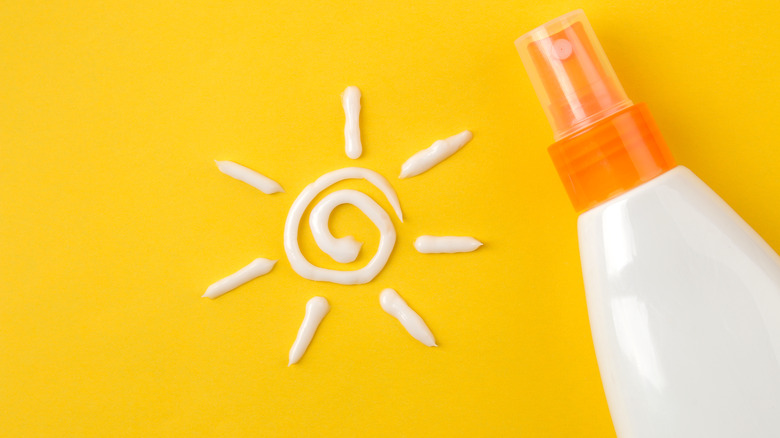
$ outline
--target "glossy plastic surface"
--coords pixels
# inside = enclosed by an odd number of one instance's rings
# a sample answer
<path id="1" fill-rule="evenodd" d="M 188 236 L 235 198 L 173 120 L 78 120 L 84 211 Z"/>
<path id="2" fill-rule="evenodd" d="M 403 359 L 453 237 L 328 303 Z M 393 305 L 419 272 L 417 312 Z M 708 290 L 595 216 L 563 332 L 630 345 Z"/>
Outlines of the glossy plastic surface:
<path id="1" fill-rule="evenodd" d="M 515 44 L 557 140 L 631 105 L 629 100 L 587 18 L 582 10 L 576 10 L 550 21 L 518 38 Z"/>
<path id="2" fill-rule="evenodd" d="M 631 106 L 593 124 L 573 135 L 564 138 L 550 146 L 548 150 L 565 189 L 576 210 L 580 212 L 606 201 L 658 176 L 675 167 L 675 161 L 652 116 L 644 102 Z"/>
<path id="3" fill-rule="evenodd" d="M 780 258 L 764 240 L 700 179 L 680 165 L 662 175 L 579 216 L 580 249 L 592 332 L 605 392 L 619 438 L 658 437 L 780 437 Z"/>

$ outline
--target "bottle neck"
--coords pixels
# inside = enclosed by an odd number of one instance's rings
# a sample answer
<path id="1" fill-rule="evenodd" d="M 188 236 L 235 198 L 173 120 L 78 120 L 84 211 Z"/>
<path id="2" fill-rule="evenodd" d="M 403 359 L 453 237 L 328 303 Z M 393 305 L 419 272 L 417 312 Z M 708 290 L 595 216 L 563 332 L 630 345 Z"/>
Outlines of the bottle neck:
<path id="1" fill-rule="evenodd" d="M 557 141 L 549 147 L 548 151 L 570 198 L 577 212 L 582 212 L 596 206 L 662 174 L 676 165 L 673 157 L 649 111 L 643 102 L 625 108 Z"/>

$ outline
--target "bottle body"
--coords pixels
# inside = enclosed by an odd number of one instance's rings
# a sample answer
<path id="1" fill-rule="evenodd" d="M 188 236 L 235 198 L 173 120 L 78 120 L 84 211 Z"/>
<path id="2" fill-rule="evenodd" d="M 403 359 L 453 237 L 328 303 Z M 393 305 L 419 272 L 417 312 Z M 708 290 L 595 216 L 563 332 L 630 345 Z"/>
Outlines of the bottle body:
<path id="1" fill-rule="evenodd" d="M 690 171 L 680 165 L 651 180 L 582 214 L 578 221 L 581 257 L 591 328 L 603 384 L 617 434 L 620 438 L 669 437 L 780 437 L 780 257 L 726 203 Z"/>

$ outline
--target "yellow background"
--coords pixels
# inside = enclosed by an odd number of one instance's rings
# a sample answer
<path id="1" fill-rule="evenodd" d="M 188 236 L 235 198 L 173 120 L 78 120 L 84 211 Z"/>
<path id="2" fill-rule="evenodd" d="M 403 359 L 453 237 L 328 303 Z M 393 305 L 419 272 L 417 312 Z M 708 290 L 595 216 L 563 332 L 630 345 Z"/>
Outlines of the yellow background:
<path id="1" fill-rule="evenodd" d="M 516 36 L 580 6 L 586 11 L 630 98 L 648 103 L 679 162 L 691 168 L 725 198 L 776 248 L 780 248 L 780 200 L 778 10 L 774 1 L 376 1 L 306 2 L 3 1 L 0 17 L 0 436 L 518 436 L 535 437 L 614 436 L 592 348 L 578 259 L 574 213 L 545 152 L 552 135 L 512 43 Z M 386 270 L 369 284 L 351 287 L 307 281 L 294 274 L 283 253 L 282 230 L 288 208 L 302 188 L 324 172 L 351 165 L 365 166 L 390 177 L 407 216 Z M 454 157 L 420 177 L 396 180 L 402 162 L 416 151 L 464 129 L 472 129 L 476 138 Z M 441 346 L 432 350 L 416 342 L 378 306 L 378 292 L 385 287 L 395 287 L 430 325 Z M 308 298 L 325 295 L 333 306 L 302 361 L 289 369 L 285 364 Z M 341 90 L 353 84 L 362 88 L 364 157 L 354 162 L 344 155 Z M 274 271 L 216 300 L 199 298 L 207 286 L 257 257 L 280 258 Z M 479 252 L 459 255 L 421 255 L 411 248 L 415 236 L 428 233 L 474 235 L 487 243 Z M 218 172 L 212 159 L 235 160 L 280 181 L 288 193 L 267 196 Z M 374 251 L 379 234 L 355 208 L 341 206 L 331 224 L 337 235 L 354 234 Z M 329 266 L 304 232 L 304 253 Z M 336 187 L 370 187 L 356 180 Z"/>

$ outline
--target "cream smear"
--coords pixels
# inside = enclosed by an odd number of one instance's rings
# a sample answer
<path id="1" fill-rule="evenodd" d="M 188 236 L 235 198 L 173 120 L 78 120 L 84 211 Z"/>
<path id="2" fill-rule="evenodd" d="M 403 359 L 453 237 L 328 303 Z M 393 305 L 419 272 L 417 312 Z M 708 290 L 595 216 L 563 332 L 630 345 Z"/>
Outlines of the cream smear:
<path id="1" fill-rule="evenodd" d="M 214 299 L 236 288 L 241 285 L 267 273 L 271 271 L 277 261 L 263 258 L 258 258 L 238 271 L 210 285 L 202 297 Z"/>
<path id="2" fill-rule="evenodd" d="M 410 158 L 403 164 L 399 178 L 409 178 L 420 174 L 428 170 L 449 157 L 459 150 L 471 140 L 473 136 L 471 132 L 467 130 L 446 139 L 436 141 L 428 148 L 417 153 Z"/>
<path id="3" fill-rule="evenodd" d="M 360 157 L 362 153 L 362 147 L 359 124 L 359 117 L 361 106 L 360 102 L 361 96 L 360 90 L 354 86 L 348 86 L 341 95 L 342 99 L 342 104 L 345 114 L 345 126 L 344 130 L 345 138 L 345 150 L 348 157 L 352 159 L 356 159 Z"/>
<path id="4" fill-rule="evenodd" d="M 414 247 L 421 253 L 458 253 L 474 251 L 483 245 L 480 241 L 472 237 L 464 236 L 435 236 L 425 235 L 417 238 L 414 243 Z"/>
<path id="5" fill-rule="evenodd" d="M 349 237 L 337 239 L 327 230 L 327 222 L 331 212 L 338 205 L 349 203 L 360 209 L 376 225 L 380 232 L 380 240 L 376 254 L 363 268 L 351 271 L 338 271 L 314 266 L 304 257 L 300 249 L 298 239 L 301 218 L 306 209 L 318 194 L 337 182 L 348 179 L 365 179 L 373 184 L 385 195 L 399 219 L 403 221 L 401 207 L 396 193 L 385 177 L 369 169 L 354 167 L 350 167 L 327 173 L 305 188 L 292 204 L 285 223 L 284 238 L 285 250 L 293 270 L 303 277 L 311 280 L 345 284 L 361 284 L 369 282 L 379 273 L 386 263 L 393 249 L 396 239 L 396 232 L 388 215 L 379 205 L 365 194 L 352 190 L 342 190 L 334 192 L 325 197 L 314 209 L 310 221 L 318 246 L 336 260 L 354 260 L 360 248 L 360 243 Z"/>
<path id="6" fill-rule="evenodd" d="M 310 299 L 306 304 L 305 315 L 294 342 L 290 350 L 288 366 L 297 363 L 305 353 L 319 325 L 330 309 L 328 301 L 322 297 L 317 296 Z"/>
<path id="7" fill-rule="evenodd" d="M 275 181 L 253 170 L 231 161 L 219 161 L 215 160 L 216 165 L 221 172 L 236 179 L 246 183 L 252 186 L 266 194 L 272 194 L 284 191 L 281 185 Z"/>
<path id="8" fill-rule="evenodd" d="M 395 318 L 400 322 L 410 335 L 425 345 L 431 347 L 437 347 L 434 336 L 421 317 L 412 309 L 407 304 L 394 289 L 386 288 L 380 294 L 380 304 L 383 310 Z"/>

